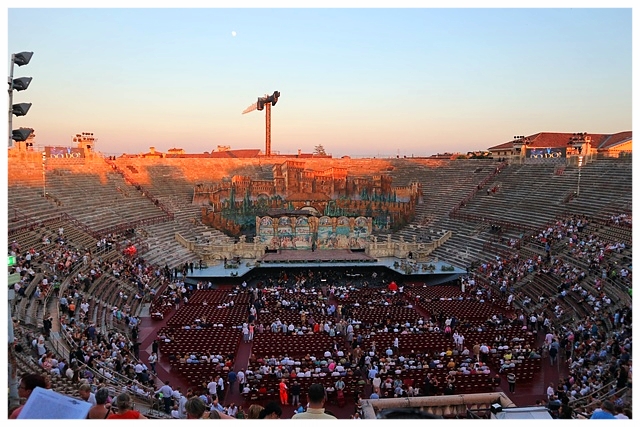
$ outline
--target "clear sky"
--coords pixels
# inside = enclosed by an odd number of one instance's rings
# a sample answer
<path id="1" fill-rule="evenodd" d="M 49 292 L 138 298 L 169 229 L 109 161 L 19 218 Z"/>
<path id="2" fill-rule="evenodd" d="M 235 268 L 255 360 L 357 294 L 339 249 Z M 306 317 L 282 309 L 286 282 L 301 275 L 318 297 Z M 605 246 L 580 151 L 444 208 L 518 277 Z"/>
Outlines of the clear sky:
<path id="1" fill-rule="evenodd" d="M 232 149 L 265 147 L 265 113 L 256 111 L 242 116 L 242 111 L 264 94 L 281 91 L 281 98 L 272 110 L 272 152 L 312 152 L 319 143 L 333 156 L 405 156 L 480 150 L 511 140 L 514 135 L 553 132 L 615 133 L 632 129 L 632 3 L 616 8 L 396 8 L 393 2 L 374 9 L 328 8 L 176 8 L 194 2 L 169 2 L 174 8 L 120 8 L 124 5 L 146 5 L 140 2 L 109 2 L 118 8 L 20 8 L 29 1 L 8 8 L 8 53 L 34 51 L 30 65 L 14 69 L 14 77 L 33 76 L 29 90 L 14 93 L 14 102 L 34 103 L 27 116 L 14 118 L 14 127 L 34 127 L 37 145 L 71 145 L 72 134 L 85 131 L 98 136 L 97 150 L 107 154 L 142 153 L 152 146 L 161 151 L 177 146 L 189 152 L 207 152 L 228 144 Z"/>

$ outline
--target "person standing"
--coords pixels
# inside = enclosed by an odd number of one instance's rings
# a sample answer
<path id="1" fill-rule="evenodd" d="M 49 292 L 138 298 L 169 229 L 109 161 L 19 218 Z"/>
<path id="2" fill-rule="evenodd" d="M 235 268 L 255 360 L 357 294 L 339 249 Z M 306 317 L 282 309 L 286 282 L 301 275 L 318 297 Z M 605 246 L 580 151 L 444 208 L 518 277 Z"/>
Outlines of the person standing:
<path id="1" fill-rule="evenodd" d="M 235 385 L 235 384 L 237 380 L 237 375 L 233 368 L 231 368 L 227 375 L 227 380 L 229 384 L 229 390 L 231 391 Z"/>
<path id="2" fill-rule="evenodd" d="M 249 341 L 249 327 L 247 322 L 245 322 L 244 324 L 243 322 L 242 329 L 243 341 L 244 343 L 248 343 Z"/>
<path id="3" fill-rule="evenodd" d="M 153 373 L 156 374 L 157 374 L 156 369 L 155 369 L 158 358 L 156 353 L 151 353 L 151 354 L 148 359 L 148 362 L 150 366 Z"/>
<path id="4" fill-rule="evenodd" d="M 315 383 L 310 386 L 307 394 L 308 400 L 308 408 L 305 412 L 293 414 L 292 419 L 336 419 L 335 416 L 325 413 L 324 405 L 326 400 L 325 390 L 323 384 Z"/>
<path id="5" fill-rule="evenodd" d="M 210 380 L 208 384 L 207 383 L 207 388 L 209 395 L 216 395 L 217 393 L 217 382 L 215 378 L 214 377 L 210 377 Z"/>
<path id="6" fill-rule="evenodd" d="M 284 378 L 282 378 L 279 385 L 279 393 L 281 405 L 288 405 L 288 387 Z"/>
<path id="7" fill-rule="evenodd" d="M 254 322 L 250 322 L 252 323 L 249 323 L 248 328 L 249 333 L 248 336 L 248 340 L 249 342 L 253 341 L 254 336 L 255 328 Z"/>
<path id="8" fill-rule="evenodd" d="M 509 392 L 515 394 L 516 377 L 515 373 L 511 372 L 507 374 L 507 380 L 509 388 Z"/>
<path id="9" fill-rule="evenodd" d="M 225 393 L 225 379 L 221 376 L 217 376 L 217 395 L 220 400 L 220 401 L 224 401 Z"/>
<path id="10" fill-rule="evenodd" d="M 488 363 L 490 348 L 489 350 L 489 346 L 485 343 L 482 343 L 480 347 L 480 361 L 484 364 Z"/>
<path id="11" fill-rule="evenodd" d="M 299 406 L 300 404 L 300 397 L 301 389 L 300 384 L 295 379 L 291 387 L 290 391 L 292 398 L 292 406 L 295 408 Z"/>
<path id="12" fill-rule="evenodd" d="M 473 347 L 473 351 L 474 357 L 479 363 L 480 359 L 480 344 L 476 342 L 476 343 Z"/>
<path id="13" fill-rule="evenodd" d="M 244 371 L 240 370 L 237 373 L 237 380 L 239 387 L 239 391 L 241 394 L 244 387 L 245 381 L 245 375 Z"/>
<path id="14" fill-rule="evenodd" d="M 158 390 L 154 393 L 162 393 L 162 396 L 164 405 L 164 409 L 165 413 L 170 414 L 172 409 L 173 404 L 172 400 L 173 390 L 169 384 L 169 380 L 165 380 L 164 385 Z"/>
<path id="15" fill-rule="evenodd" d="M 552 367 L 557 361 L 557 356 L 559 351 L 559 347 L 560 347 L 558 342 L 554 337 L 549 347 L 550 366 L 551 365 Z"/>

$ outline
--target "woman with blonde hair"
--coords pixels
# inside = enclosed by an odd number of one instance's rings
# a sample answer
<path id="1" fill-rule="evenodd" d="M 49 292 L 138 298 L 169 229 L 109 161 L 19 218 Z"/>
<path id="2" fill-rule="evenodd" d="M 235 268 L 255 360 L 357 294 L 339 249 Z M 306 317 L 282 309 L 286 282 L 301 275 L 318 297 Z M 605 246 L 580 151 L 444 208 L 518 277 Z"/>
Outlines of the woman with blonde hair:
<path id="1" fill-rule="evenodd" d="M 260 412 L 264 409 L 264 407 L 260 405 L 256 404 L 252 404 L 248 409 L 247 414 L 247 419 L 259 419 Z"/>

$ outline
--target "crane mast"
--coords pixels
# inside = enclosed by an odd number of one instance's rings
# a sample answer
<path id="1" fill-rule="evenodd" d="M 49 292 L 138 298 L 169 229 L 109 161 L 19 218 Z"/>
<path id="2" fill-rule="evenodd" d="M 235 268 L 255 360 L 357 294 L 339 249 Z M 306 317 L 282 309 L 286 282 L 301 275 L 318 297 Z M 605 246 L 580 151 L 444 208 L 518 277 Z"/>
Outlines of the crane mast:
<path id="1" fill-rule="evenodd" d="M 262 97 L 258 97 L 257 102 L 247 107 L 241 114 L 246 114 L 255 110 L 259 110 L 260 111 L 265 110 L 266 131 L 265 142 L 265 154 L 267 157 L 271 156 L 271 107 L 276 104 L 280 95 L 280 91 L 274 91 L 272 95 L 266 95 Z"/>

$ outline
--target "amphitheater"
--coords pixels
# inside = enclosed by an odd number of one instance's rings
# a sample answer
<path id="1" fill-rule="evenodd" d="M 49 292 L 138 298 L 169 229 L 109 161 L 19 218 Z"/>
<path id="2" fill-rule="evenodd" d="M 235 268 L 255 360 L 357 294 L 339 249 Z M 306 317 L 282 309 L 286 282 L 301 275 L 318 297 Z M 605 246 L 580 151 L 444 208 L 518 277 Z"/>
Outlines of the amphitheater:
<path id="1" fill-rule="evenodd" d="M 346 403 L 328 395 L 327 408 L 339 418 L 377 418 L 394 408 L 398 417 L 418 414 L 446 418 L 495 418 L 511 413 L 514 418 L 537 418 L 536 400 L 545 403 L 547 385 L 576 376 L 573 350 L 580 346 L 584 358 L 608 344 L 610 355 L 592 360 L 591 365 L 609 364 L 614 342 L 623 347 L 630 332 L 632 169 L 631 155 L 590 152 L 583 156 L 569 155 L 560 162 L 532 162 L 509 149 L 497 158 L 463 159 L 439 158 L 369 158 L 291 157 L 310 170 L 344 169 L 352 180 L 386 176 L 399 188 L 419 184 L 421 194 L 409 221 L 397 230 L 374 230 L 362 251 L 377 265 L 345 264 L 344 271 L 370 272 L 382 267 L 378 260 L 395 260 L 394 266 L 417 266 L 413 272 L 388 270 L 404 283 L 403 294 L 388 294 L 398 321 L 413 320 L 438 312 L 464 319 L 469 349 L 478 340 L 494 342 L 495 335 L 508 335 L 538 348 L 545 333 L 519 328 L 518 315 L 540 314 L 549 319 L 559 340 L 570 330 L 576 338 L 550 369 L 548 354 L 537 360 L 519 360 L 514 368 L 518 377 L 517 394 L 507 391 L 506 372 L 498 371 L 505 351 L 493 349 L 490 359 L 491 375 L 458 375 L 455 394 L 396 396 L 391 392 L 372 400 L 370 382 L 355 375 L 346 379 Z M 9 253 L 18 246 L 17 263 L 23 265 L 30 249 L 32 275 L 22 273 L 20 294 L 10 291 L 9 307 L 18 349 L 10 347 L 10 407 L 17 405 L 11 390 L 24 372 L 46 373 L 54 391 L 78 397 L 78 375 L 72 379 L 45 371 L 30 340 L 39 335 L 50 317 L 53 323 L 45 346 L 57 359 L 70 361 L 79 344 L 67 331 L 75 327 L 60 306 L 60 297 L 69 293 L 87 304 L 82 326 L 96 325 L 97 333 L 107 335 L 118 332 L 130 339 L 131 357 L 147 361 L 153 343 L 160 336 L 173 335 L 171 344 L 161 343 L 157 374 L 151 377 L 157 389 L 166 378 L 185 389 L 200 387 L 203 378 L 220 374 L 225 380 L 230 367 L 180 363 L 179 354 L 198 352 L 197 343 L 212 354 L 234 354 L 231 370 L 243 369 L 277 351 L 296 357 L 321 356 L 337 339 L 323 333 L 283 340 L 266 330 L 247 345 L 238 326 L 246 319 L 250 302 L 240 283 L 252 279 L 266 256 L 264 245 L 244 236 L 233 237 L 203 222 L 203 205 L 194 204 L 194 189 L 198 184 L 216 185 L 238 175 L 261 181 L 274 180 L 274 166 L 287 160 L 286 156 L 221 157 L 145 155 L 108 157 L 87 148 L 81 158 L 43 160 L 42 152 L 18 146 L 8 152 L 8 231 Z M 589 391 L 569 398 L 573 418 L 587 417 L 605 399 L 627 408 L 632 408 L 630 381 L 623 388 L 618 385 L 619 365 L 590 382 Z M 402 335 L 391 330 L 363 336 L 362 346 L 384 350 L 400 336 L 400 355 L 443 352 L 453 345 L 438 333 Z M 188 303 L 176 308 L 161 298 L 173 284 L 164 277 L 167 270 L 186 282 L 214 281 L 214 289 L 194 291 Z M 283 272 L 313 271 L 320 278 L 329 267 L 335 278 L 343 264 L 317 263 L 318 250 L 309 261 L 294 255 L 286 265 L 275 264 L 268 273 L 282 276 Z M 223 314 L 208 314 L 220 328 L 191 332 L 181 327 L 194 321 L 195 300 L 226 307 L 232 296 L 235 306 Z M 107 385 L 114 396 L 133 379 L 122 372 L 105 373 L 94 365 L 77 368 L 95 384 Z M 244 407 L 277 399 L 277 381 L 271 379 L 266 392 L 242 394 L 232 388 L 224 400 Z M 405 388 L 421 389 L 427 372 L 447 383 L 447 368 L 422 369 L 395 372 Z M 132 392 L 138 409 L 150 418 L 168 418 L 154 398 Z M 131 337 L 130 328 L 115 315 L 117 307 L 129 318 L 140 318 L 139 336 Z M 578 249 L 581 241 L 599 242 L 597 263 Z M 546 230 L 571 227 L 579 220 L 585 225 L 552 239 L 540 239 Z M 494 315 L 512 319 L 517 327 L 505 330 L 486 323 Z M 488 299 L 463 294 L 470 275 Z M 348 298 L 374 299 L 383 286 L 373 293 L 365 287 L 353 289 Z M 325 285 L 322 301 L 339 306 L 339 295 L 329 294 Z M 426 264 L 455 272 L 445 276 L 423 269 Z M 390 311 L 373 309 L 372 325 Z M 124 274 L 128 262 L 140 266 L 136 273 Z M 596 324 L 597 333 L 581 335 L 583 328 Z M 148 268 L 143 285 L 132 278 Z M 330 387 L 336 377 L 326 376 L 321 380 Z M 517 270 L 527 262 L 542 267 Z M 545 416 L 558 417 L 549 404 Z M 196 270 L 183 269 L 183 265 L 196 262 Z M 494 373 L 503 378 L 500 384 L 494 384 Z M 509 279 L 507 289 L 497 277 Z M 199 269 L 198 262 L 204 262 L 207 274 Z M 546 254 L 549 268 L 543 272 Z M 627 323 L 618 320 L 624 312 Z"/>

